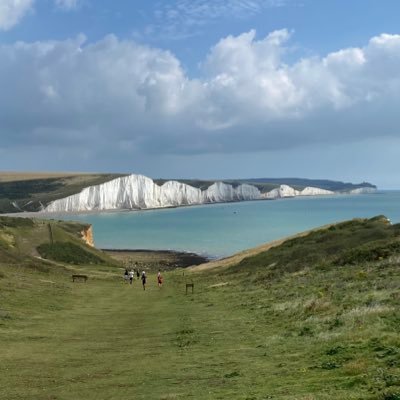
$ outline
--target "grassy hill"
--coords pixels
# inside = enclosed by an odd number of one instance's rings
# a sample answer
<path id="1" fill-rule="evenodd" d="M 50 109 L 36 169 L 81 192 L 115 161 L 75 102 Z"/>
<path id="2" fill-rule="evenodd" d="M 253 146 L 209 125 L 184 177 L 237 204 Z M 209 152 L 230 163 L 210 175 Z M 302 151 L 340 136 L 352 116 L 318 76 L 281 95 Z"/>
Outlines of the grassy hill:
<path id="1" fill-rule="evenodd" d="M 400 224 L 391 225 L 385 216 L 378 216 L 371 219 L 358 219 L 333 225 L 325 229 L 315 230 L 304 236 L 297 237 L 286 241 L 279 246 L 244 259 L 232 269 L 232 271 L 241 270 L 250 266 L 252 270 L 262 273 L 277 273 L 296 272 L 310 266 L 318 268 L 327 268 L 331 266 L 339 266 L 362 263 L 379 260 L 400 252 Z"/>
<path id="2" fill-rule="evenodd" d="M 210 269 L 179 270 L 164 272 L 164 288 L 158 289 L 155 275 L 149 274 L 146 292 L 136 280 L 132 286 L 122 282 L 120 269 L 106 265 L 54 263 L 52 268 L 38 270 L 3 261 L 0 265 L 0 388 L 5 399 L 117 399 L 124 398 L 147 399 L 222 399 L 333 400 L 337 399 L 400 400 L 400 314 L 399 225 L 390 225 L 385 217 L 377 217 L 369 220 L 354 220 L 310 232 L 275 245 L 267 251 L 254 252 L 228 267 L 222 262 Z M 85 272 L 91 276 L 87 284 L 73 284 L 63 267 Z M 185 294 L 186 282 L 194 282 L 194 294 Z M 11 227 L 7 229 L 31 230 L 31 226 Z M 2 241 L 12 243 L 8 235 Z"/>
<path id="3" fill-rule="evenodd" d="M 60 262 L 70 264 L 83 265 L 81 264 L 117 265 L 118 263 L 106 254 L 86 244 L 82 238 L 82 232 L 91 226 L 88 225 L 72 222 L 23 218 L 15 218 L 0 216 L 0 263 L 15 264 L 23 266 L 35 266 L 38 268 L 51 266 L 53 262 Z"/>

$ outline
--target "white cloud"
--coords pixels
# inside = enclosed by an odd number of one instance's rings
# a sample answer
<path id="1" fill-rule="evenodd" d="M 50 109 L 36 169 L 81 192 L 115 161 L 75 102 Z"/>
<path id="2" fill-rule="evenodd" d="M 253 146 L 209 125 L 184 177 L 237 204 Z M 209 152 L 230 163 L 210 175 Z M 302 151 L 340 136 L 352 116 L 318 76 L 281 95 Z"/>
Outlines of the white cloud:
<path id="1" fill-rule="evenodd" d="M 266 9 L 273 7 L 281 7 L 294 0 L 232 0 L 228 1 L 224 0 L 176 0 L 167 4 L 159 2 L 157 8 L 154 13 L 155 23 L 147 27 L 150 36 L 157 33 L 162 37 L 167 37 L 170 39 L 178 39 L 190 36 L 194 36 L 204 29 L 205 26 L 213 22 L 226 18 L 242 19 L 262 13 Z"/>
<path id="2" fill-rule="evenodd" d="M 75 10 L 79 7 L 80 3 L 80 0 L 55 0 L 55 3 L 57 7 L 63 10 L 68 11 Z"/>
<path id="3" fill-rule="evenodd" d="M 292 148 L 309 143 L 348 143 L 367 138 L 400 137 L 400 71 L 400 35 L 382 35 L 372 38 L 364 47 L 343 49 L 321 57 L 303 58 L 289 65 L 283 61 L 291 33 L 280 29 L 259 40 L 254 31 L 224 38 L 211 49 L 204 63 L 204 76 L 196 79 L 189 78 L 176 57 L 169 52 L 109 36 L 96 43 L 86 44 L 83 36 L 73 40 L 16 44 L 0 46 L 0 130 L 2 147 L 13 147 L 30 143 L 65 149 L 79 145 L 90 148 L 90 152 L 120 152 L 122 148 L 142 153 L 181 154 L 223 152 L 245 152 Z"/>
<path id="4" fill-rule="evenodd" d="M 19 23 L 22 18 L 31 10 L 34 2 L 34 0 L 0 0 L 0 30 L 8 30 L 12 28 Z"/>

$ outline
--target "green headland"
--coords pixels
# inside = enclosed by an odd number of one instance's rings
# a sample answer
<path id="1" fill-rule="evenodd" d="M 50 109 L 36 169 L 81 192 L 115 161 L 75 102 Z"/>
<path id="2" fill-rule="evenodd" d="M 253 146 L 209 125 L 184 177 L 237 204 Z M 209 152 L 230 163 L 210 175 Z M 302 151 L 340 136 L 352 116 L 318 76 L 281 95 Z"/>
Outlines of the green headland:
<path id="1" fill-rule="evenodd" d="M 74 223 L 0 217 L 0 398 L 9 400 L 126 399 L 237 399 L 321 400 L 344 399 L 400 400 L 400 256 L 400 225 L 392 225 L 384 216 L 371 219 L 348 221 L 309 232 L 222 260 L 191 268 L 163 269 L 163 253 L 157 263 L 144 264 L 140 254 L 131 253 L 129 261 L 147 269 L 148 279 L 145 292 L 136 278 L 132 285 L 123 281 L 123 261 L 90 246 L 90 227 Z M 87 283 L 72 282 L 72 274 L 83 274 L 89 277 Z M 157 288 L 156 275 L 160 265 L 164 279 L 163 288 Z M 186 283 L 194 283 L 194 293 L 186 293 Z"/>

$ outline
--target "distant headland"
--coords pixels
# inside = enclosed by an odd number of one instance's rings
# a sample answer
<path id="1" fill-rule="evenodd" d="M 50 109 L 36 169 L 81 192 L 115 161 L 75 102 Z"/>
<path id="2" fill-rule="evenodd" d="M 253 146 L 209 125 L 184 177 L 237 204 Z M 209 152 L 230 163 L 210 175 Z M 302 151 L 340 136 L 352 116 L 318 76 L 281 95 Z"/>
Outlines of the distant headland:
<path id="1" fill-rule="evenodd" d="M 225 202 L 253 200 L 270 200 L 289 197 L 330 195 L 346 193 L 359 194 L 376 192 L 376 186 L 367 182 L 357 184 L 326 180 L 318 180 L 295 178 L 263 178 L 215 180 L 197 180 L 179 179 L 175 180 L 155 179 L 136 174 L 109 174 L 45 173 L 0 173 L 0 213 L 35 212 L 73 212 L 119 210 L 139 210 Z"/>

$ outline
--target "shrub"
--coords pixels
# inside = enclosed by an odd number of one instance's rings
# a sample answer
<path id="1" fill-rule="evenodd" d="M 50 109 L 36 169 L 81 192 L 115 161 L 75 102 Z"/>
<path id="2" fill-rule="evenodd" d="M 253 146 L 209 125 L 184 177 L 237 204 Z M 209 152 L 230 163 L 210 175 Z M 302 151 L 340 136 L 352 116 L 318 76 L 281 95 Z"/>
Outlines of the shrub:
<path id="1" fill-rule="evenodd" d="M 329 370 L 336 369 L 341 367 L 341 365 L 335 362 L 327 361 L 329 362 L 324 362 L 321 364 L 321 368 L 324 369 Z"/>
<path id="2" fill-rule="evenodd" d="M 344 347 L 339 345 L 334 347 L 327 349 L 325 353 L 327 355 L 333 356 L 331 355 L 336 355 L 344 350 Z"/>
<path id="3" fill-rule="evenodd" d="M 313 330 L 309 327 L 307 326 L 305 326 L 300 330 L 298 335 L 301 336 L 313 336 L 314 334 Z"/>
<path id="4" fill-rule="evenodd" d="M 365 262 L 374 261 L 378 261 L 387 258 L 396 253 L 400 253 L 400 241 L 393 241 L 389 242 L 385 241 L 377 241 L 375 242 L 369 243 L 350 250 L 346 252 L 340 256 L 336 259 L 335 264 L 340 265 L 353 265 Z"/>
<path id="5" fill-rule="evenodd" d="M 396 392 L 390 392 L 383 393 L 379 399 L 380 400 L 400 400 L 400 391 Z"/>

